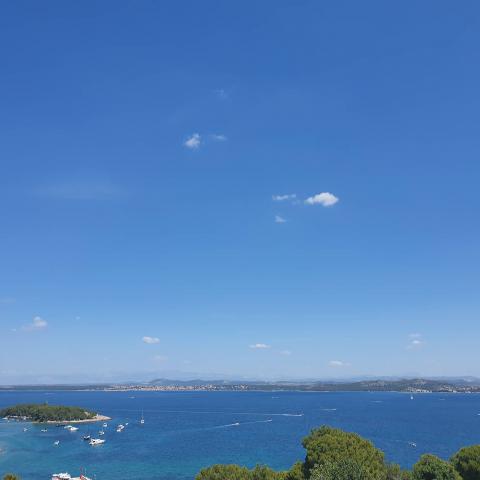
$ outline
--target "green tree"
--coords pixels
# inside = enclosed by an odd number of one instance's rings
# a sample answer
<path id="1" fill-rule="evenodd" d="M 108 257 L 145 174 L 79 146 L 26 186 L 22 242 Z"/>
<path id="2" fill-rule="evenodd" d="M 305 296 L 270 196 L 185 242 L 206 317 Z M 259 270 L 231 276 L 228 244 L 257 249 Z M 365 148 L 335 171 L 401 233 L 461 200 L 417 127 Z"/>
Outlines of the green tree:
<path id="1" fill-rule="evenodd" d="M 463 480 L 480 480 L 480 445 L 475 445 L 473 446 L 465 447 L 459 450 L 450 460 L 455 469 L 461 476 Z"/>
<path id="2" fill-rule="evenodd" d="M 284 480 L 287 472 L 277 472 L 266 466 L 261 465 L 257 465 L 254 469 L 250 471 L 250 480 Z"/>
<path id="3" fill-rule="evenodd" d="M 436 455 L 426 454 L 421 456 L 420 460 L 414 465 L 412 479 L 415 480 L 462 480 L 460 476 L 451 464 L 438 458 Z"/>
<path id="4" fill-rule="evenodd" d="M 388 464 L 387 467 L 386 480 L 409 480 L 413 477 L 411 477 L 411 473 L 410 471 L 402 470 L 400 466 L 396 464 Z"/>
<path id="5" fill-rule="evenodd" d="M 357 434 L 346 432 L 326 426 L 323 426 L 312 431 L 303 441 L 303 445 L 307 452 L 305 460 L 305 475 L 308 479 L 313 469 L 317 467 L 321 470 L 322 466 L 328 464 L 328 468 L 335 468 L 335 466 L 347 461 L 351 464 L 351 469 L 360 469 L 362 475 L 366 475 L 367 480 L 381 480 L 385 479 L 387 469 L 384 462 L 384 453 L 374 447 L 370 441 L 364 439 Z"/>
<path id="6" fill-rule="evenodd" d="M 200 471 L 195 480 L 284 480 L 287 472 L 277 472 L 266 466 L 258 465 L 253 469 L 251 470 L 247 468 L 236 465 L 214 465 Z"/>
<path id="7" fill-rule="evenodd" d="M 285 480 L 305 480 L 304 470 L 304 466 L 303 462 L 296 462 L 285 474 Z"/>
<path id="8" fill-rule="evenodd" d="M 311 470 L 310 480 L 370 480 L 369 473 L 365 467 L 353 460 L 347 458 L 336 462 L 327 461 Z"/>
<path id="9" fill-rule="evenodd" d="M 246 480 L 250 478 L 250 472 L 248 468 L 239 466 L 233 464 L 229 465 L 215 465 L 201 470 L 196 476 L 196 480 Z"/>

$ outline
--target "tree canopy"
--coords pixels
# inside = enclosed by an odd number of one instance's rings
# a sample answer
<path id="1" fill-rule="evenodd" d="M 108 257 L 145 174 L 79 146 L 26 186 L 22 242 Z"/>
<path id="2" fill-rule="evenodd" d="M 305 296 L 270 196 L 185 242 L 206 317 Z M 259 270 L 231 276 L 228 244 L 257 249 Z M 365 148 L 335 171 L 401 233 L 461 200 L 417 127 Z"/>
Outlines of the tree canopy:
<path id="1" fill-rule="evenodd" d="M 480 445 L 463 448 L 453 456 L 449 462 L 430 454 L 423 455 L 410 471 L 402 470 L 399 465 L 386 463 L 383 452 L 378 449 L 369 441 L 356 434 L 325 426 L 314 430 L 302 440 L 307 453 L 304 462 L 296 462 L 288 471 L 278 472 L 264 466 L 257 466 L 252 469 L 236 465 L 215 465 L 201 470 L 195 480 L 480 480 Z"/>
<path id="2" fill-rule="evenodd" d="M 254 468 L 250 469 L 236 465 L 214 465 L 214 466 L 206 468 L 200 471 L 195 480 L 282 480 L 286 477 L 284 472 L 277 472 L 265 466 L 258 465 Z"/>
<path id="3" fill-rule="evenodd" d="M 332 465 L 338 464 L 348 460 L 349 468 L 350 471 L 356 471 L 355 475 L 364 475 L 357 478 L 368 478 L 368 480 L 375 480 L 385 478 L 386 473 L 386 469 L 383 452 L 373 446 L 371 442 L 354 433 L 347 432 L 327 426 L 323 426 L 312 431 L 303 441 L 303 445 L 306 450 L 305 467 L 306 476 L 310 477 L 311 470 L 315 467 L 321 468 L 325 465 L 331 465 L 324 468 L 334 468 Z M 352 477 L 353 480 L 358 477 Z"/>
<path id="4" fill-rule="evenodd" d="M 461 476 L 455 470 L 451 464 L 443 460 L 434 455 L 426 454 L 421 456 L 420 460 L 414 465 L 412 478 L 415 480 L 462 480 Z"/>
<path id="5" fill-rule="evenodd" d="M 78 407 L 60 406 L 53 406 L 46 404 L 21 404 L 9 407 L 0 410 L 0 417 L 16 418 L 20 419 L 24 418 L 33 421 L 41 422 L 52 421 L 65 421 L 86 420 L 94 418 L 96 414 L 83 408 Z"/>
<path id="6" fill-rule="evenodd" d="M 475 445 L 473 446 L 465 447 L 459 450 L 450 460 L 456 471 L 458 471 L 463 480 L 480 480 L 480 445 Z"/>

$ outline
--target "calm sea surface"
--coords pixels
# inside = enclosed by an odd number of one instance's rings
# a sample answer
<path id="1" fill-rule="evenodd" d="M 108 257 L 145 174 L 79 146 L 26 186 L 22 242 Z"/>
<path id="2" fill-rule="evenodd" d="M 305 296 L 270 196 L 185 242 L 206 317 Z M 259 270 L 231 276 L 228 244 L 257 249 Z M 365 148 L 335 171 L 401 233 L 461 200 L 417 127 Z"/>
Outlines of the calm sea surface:
<path id="1" fill-rule="evenodd" d="M 88 475 L 101 480 L 191 479 L 199 469 L 214 463 L 235 463 L 250 466 L 260 463 L 279 469 L 286 469 L 305 455 L 300 441 L 312 428 L 325 424 L 356 432 L 371 440 L 386 453 L 387 459 L 407 467 L 412 465 L 422 453 L 431 452 L 446 458 L 462 446 L 480 442 L 480 395 L 442 394 L 417 394 L 412 402 L 409 395 L 394 393 L 199 392 L 0 392 L 0 407 L 22 402 L 40 402 L 83 406 L 113 417 L 105 433 L 106 444 L 93 448 L 81 439 L 85 433 L 94 434 L 101 428 L 101 424 L 81 425 L 76 434 L 50 425 L 47 433 L 41 432 L 41 426 L 22 423 L 0 421 L 0 474 L 10 471 L 17 472 L 25 480 L 49 480 L 52 473 L 62 471 L 78 475 L 80 467 L 85 467 Z M 114 431 L 117 423 L 130 423 L 121 434 Z M 138 423 L 144 410 L 145 425 Z M 54 440 L 60 440 L 60 446 L 53 446 Z"/>

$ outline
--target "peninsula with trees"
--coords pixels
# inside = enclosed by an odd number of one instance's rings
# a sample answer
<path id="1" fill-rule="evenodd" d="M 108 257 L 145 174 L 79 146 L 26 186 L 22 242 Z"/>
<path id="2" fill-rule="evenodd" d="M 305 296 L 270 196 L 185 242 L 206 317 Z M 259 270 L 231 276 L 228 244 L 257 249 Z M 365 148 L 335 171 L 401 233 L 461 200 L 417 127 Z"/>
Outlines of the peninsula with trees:
<path id="1" fill-rule="evenodd" d="M 71 406 L 57 406 L 46 404 L 18 404 L 18 405 L 7 407 L 0 410 L 0 417 L 10 420 L 30 421 L 40 423 L 62 423 L 67 422 L 76 423 L 102 421 L 109 420 L 110 418 L 84 408 Z"/>

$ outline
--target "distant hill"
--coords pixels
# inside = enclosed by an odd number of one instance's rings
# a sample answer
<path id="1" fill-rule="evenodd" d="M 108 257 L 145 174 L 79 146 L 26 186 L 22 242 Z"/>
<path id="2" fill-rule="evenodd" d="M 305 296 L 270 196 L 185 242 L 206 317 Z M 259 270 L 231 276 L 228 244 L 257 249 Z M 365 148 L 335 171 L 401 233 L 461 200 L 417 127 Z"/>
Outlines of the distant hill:
<path id="1" fill-rule="evenodd" d="M 352 382 L 344 381 L 319 381 L 307 382 L 285 381 L 272 382 L 262 381 L 205 380 L 201 379 L 187 380 L 176 380 L 160 378 L 152 380 L 149 385 L 153 387 L 209 387 L 213 390 L 236 390 L 240 389 L 245 390 L 281 390 L 320 391 L 386 391 L 409 392 L 447 392 L 480 391 L 480 383 L 477 378 L 469 381 L 465 379 L 449 380 L 416 378 L 418 379 L 397 379 L 393 380 L 377 379 L 356 381 Z"/>

